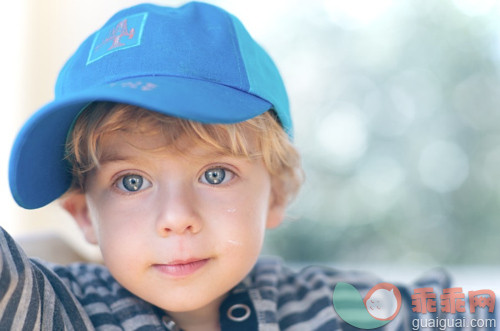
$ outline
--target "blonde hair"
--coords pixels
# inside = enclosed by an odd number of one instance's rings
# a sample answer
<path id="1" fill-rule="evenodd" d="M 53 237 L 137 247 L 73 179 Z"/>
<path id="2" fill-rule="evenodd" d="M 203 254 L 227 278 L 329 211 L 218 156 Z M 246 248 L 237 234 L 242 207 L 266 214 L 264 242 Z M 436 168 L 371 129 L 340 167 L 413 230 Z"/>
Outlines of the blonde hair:
<path id="1" fill-rule="evenodd" d="M 70 190 L 85 190 L 85 181 L 88 174 L 98 168 L 103 156 L 100 143 L 104 135 L 119 132 L 133 132 L 143 134 L 159 134 L 165 138 L 165 146 L 171 145 L 176 146 L 176 142 L 179 137 L 186 137 L 196 143 L 202 143 L 214 148 L 223 155 L 229 155 L 253 159 L 261 157 L 272 178 L 274 197 L 285 202 L 291 201 L 297 193 L 303 181 L 303 173 L 299 154 L 271 111 L 265 113 L 243 122 L 232 124 L 204 124 L 193 121 L 165 115 L 135 106 L 108 102 L 96 102 L 87 107 L 77 119 L 66 143 L 66 156 L 72 166 L 73 183 Z"/>

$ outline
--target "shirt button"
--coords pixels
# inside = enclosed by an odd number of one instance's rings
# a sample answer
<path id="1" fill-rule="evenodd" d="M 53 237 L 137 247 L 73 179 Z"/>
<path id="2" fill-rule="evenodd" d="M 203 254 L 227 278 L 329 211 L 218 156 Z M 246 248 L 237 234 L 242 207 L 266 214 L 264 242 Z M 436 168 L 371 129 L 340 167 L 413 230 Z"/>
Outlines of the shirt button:
<path id="1" fill-rule="evenodd" d="M 244 321 L 249 318 L 251 314 L 251 310 L 249 306 L 245 304 L 234 304 L 228 309 L 227 313 L 227 317 L 231 320 L 235 322 L 240 322 Z"/>

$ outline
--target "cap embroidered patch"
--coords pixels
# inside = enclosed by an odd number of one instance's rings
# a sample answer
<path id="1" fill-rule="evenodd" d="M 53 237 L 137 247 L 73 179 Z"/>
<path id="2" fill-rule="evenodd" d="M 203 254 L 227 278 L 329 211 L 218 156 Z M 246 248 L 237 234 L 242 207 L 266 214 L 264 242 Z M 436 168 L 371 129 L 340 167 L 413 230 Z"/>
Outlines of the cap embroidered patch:
<path id="1" fill-rule="evenodd" d="M 143 30 L 148 14 L 146 13 L 139 13 L 109 24 L 98 32 L 95 37 L 91 48 L 87 62 L 87 65 L 99 59 L 116 51 L 138 46 L 140 45 Z"/>

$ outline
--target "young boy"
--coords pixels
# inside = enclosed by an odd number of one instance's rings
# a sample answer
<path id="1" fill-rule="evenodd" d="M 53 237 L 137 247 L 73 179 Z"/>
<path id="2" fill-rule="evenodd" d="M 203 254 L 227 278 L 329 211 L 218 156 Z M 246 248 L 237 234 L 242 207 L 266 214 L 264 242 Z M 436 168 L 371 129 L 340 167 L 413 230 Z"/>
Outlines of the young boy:
<path id="1" fill-rule="evenodd" d="M 342 273 L 327 269 L 309 268 L 297 273 L 283 267 L 277 259 L 258 260 L 266 228 L 276 227 L 282 222 L 287 205 L 297 192 L 302 182 L 300 158 L 291 141 L 292 126 L 285 89 L 277 69 L 265 51 L 253 40 L 235 17 L 216 7 L 200 3 L 190 3 L 178 8 L 141 4 L 119 12 L 84 42 L 63 68 L 57 81 L 55 100 L 44 107 L 27 122 L 19 134 L 12 151 L 9 178 L 14 199 L 24 208 L 39 208 L 57 199 L 73 217 L 88 242 L 99 245 L 105 265 L 79 264 L 60 266 L 27 258 L 6 233 L 1 232 L 0 329 L 17 330 L 164 330 L 337 330 L 350 328 L 335 312 L 332 301 L 333 288 L 340 280 L 356 285 L 363 292 L 379 282 L 366 274 Z M 391 328 L 408 329 L 410 309 L 405 305 Z M 433 286 L 445 280 L 436 279 Z"/>

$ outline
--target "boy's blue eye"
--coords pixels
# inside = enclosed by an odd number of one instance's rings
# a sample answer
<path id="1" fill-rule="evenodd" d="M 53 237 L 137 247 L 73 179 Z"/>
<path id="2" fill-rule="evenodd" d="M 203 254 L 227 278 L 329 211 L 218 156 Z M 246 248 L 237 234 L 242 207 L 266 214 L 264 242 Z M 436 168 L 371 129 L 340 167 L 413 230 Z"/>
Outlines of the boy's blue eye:
<path id="1" fill-rule="evenodd" d="M 223 182 L 226 177 L 226 170 L 222 168 L 214 168 L 206 171 L 205 172 L 203 176 L 204 178 L 203 182 L 213 185 L 217 185 Z"/>
<path id="2" fill-rule="evenodd" d="M 130 175 L 126 175 L 124 176 L 118 181 L 117 186 L 121 189 L 130 192 L 136 192 L 148 187 L 150 185 L 149 181 L 145 180 L 142 175 L 132 174 Z"/>

